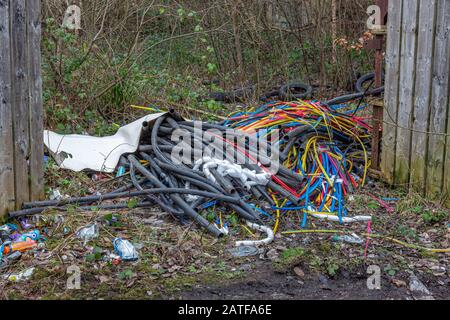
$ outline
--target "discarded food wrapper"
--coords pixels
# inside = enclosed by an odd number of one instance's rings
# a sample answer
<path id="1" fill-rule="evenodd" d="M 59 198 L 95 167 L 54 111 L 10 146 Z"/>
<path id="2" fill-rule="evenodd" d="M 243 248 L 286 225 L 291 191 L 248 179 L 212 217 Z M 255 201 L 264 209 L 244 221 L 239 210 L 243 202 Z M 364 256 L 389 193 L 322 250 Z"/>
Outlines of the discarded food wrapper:
<path id="1" fill-rule="evenodd" d="M 26 280 L 30 279 L 34 272 L 35 268 L 33 267 L 31 267 L 17 274 L 15 274 L 5 275 L 5 278 L 10 281 L 13 282 L 17 282 Z"/>
<path id="2" fill-rule="evenodd" d="M 119 255 L 122 260 L 127 261 L 134 261 L 138 259 L 139 258 L 138 253 L 132 243 L 127 240 L 125 240 L 121 238 L 116 238 L 113 240 L 113 244 L 115 252 Z"/>
<path id="3" fill-rule="evenodd" d="M 18 230 L 18 228 L 15 224 L 10 223 L 0 226 L 0 236 L 5 237 L 3 236 L 8 236 L 14 232 Z"/>
<path id="4" fill-rule="evenodd" d="M 29 223 L 27 218 L 26 218 L 22 217 L 24 218 L 19 218 L 19 222 L 20 222 L 22 228 L 25 230 L 31 229 L 33 226 L 33 224 Z"/>
<path id="5" fill-rule="evenodd" d="M 95 238 L 98 237 L 99 233 L 98 226 L 96 223 L 93 223 L 77 231 L 76 236 L 79 238 L 83 239 L 85 244 L 90 240 Z"/>
<path id="6" fill-rule="evenodd" d="M 28 239 L 36 241 L 38 241 L 41 237 L 39 230 L 38 231 L 37 229 L 30 232 L 24 233 L 23 234 L 17 233 L 10 235 L 10 239 L 15 242 L 26 241 Z"/>

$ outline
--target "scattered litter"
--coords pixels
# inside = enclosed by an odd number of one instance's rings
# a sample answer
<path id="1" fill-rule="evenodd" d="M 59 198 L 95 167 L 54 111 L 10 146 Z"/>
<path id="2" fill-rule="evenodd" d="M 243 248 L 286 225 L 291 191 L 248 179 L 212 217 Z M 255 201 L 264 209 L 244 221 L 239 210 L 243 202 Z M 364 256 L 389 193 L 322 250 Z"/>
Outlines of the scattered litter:
<path id="1" fill-rule="evenodd" d="M 386 202 L 396 202 L 401 200 L 398 198 L 387 198 L 384 197 L 380 199 Z"/>
<path id="2" fill-rule="evenodd" d="M 247 222 L 247 225 L 251 228 L 259 231 L 264 232 L 268 235 L 267 236 L 266 238 L 262 240 L 255 240 L 237 241 L 235 245 L 238 247 L 241 246 L 255 246 L 266 245 L 272 242 L 274 238 L 274 234 L 272 230 L 273 229 L 267 228 L 269 227 L 259 225 L 254 223 Z"/>
<path id="3" fill-rule="evenodd" d="M 120 238 L 116 238 L 113 240 L 113 244 L 115 252 L 120 256 L 121 260 L 126 261 L 134 261 L 138 260 L 139 256 L 138 253 L 132 243 L 127 240 L 125 240 Z"/>
<path id="4" fill-rule="evenodd" d="M 38 245 L 36 241 L 32 240 L 26 240 L 28 241 L 14 242 L 15 243 L 7 242 L 3 243 L 0 247 L 0 257 L 1 259 L 2 255 L 7 255 L 17 251 L 24 253 L 23 252 L 37 248 Z"/>
<path id="5" fill-rule="evenodd" d="M 370 197 L 376 201 L 384 208 L 385 208 L 388 213 L 394 213 L 395 211 L 395 209 L 388 204 L 386 202 L 379 198 L 374 196 L 374 195 L 369 194 Z"/>
<path id="6" fill-rule="evenodd" d="M 52 200 L 59 200 L 63 198 L 63 197 L 59 189 L 55 189 L 54 191 L 53 189 L 49 196 L 49 199 Z"/>
<path id="7" fill-rule="evenodd" d="M 10 223 L 0 226 L 0 237 L 3 237 L 11 235 L 12 233 L 17 231 L 18 229 L 17 225 Z"/>
<path id="8" fill-rule="evenodd" d="M 21 225 L 22 229 L 27 230 L 33 228 L 33 224 L 28 222 L 28 219 L 24 217 L 18 219 Z"/>
<path id="9" fill-rule="evenodd" d="M 254 256 L 259 254 L 260 252 L 258 248 L 254 246 L 240 246 L 238 247 L 237 247 L 229 249 L 229 252 L 235 257 L 241 257 Z"/>
<path id="10" fill-rule="evenodd" d="M 364 241 L 359 236 L 354 233 L 350 234 L 352 235 L 334 235 L 332 239 L 332 241 L 339 242 L 344 242 L 354 244 L 362 244 Z"/>
<path id="11" fill-rule="evenodd" d="M 89 240 L 90 240 L 98 237 L 99 235 L 98 225 L 95 223 L 93 223 L 89 225 L 85 227 L 84 227 L 77 231 L 76 236 L 79 238 L 83 239 L 85 245 Z"/>
<path id="12" fill-rule="evenodd" d="M 416 276 L 412 274 L 410 277 L 410 281 L 409 288 L 413 293 L 417 293 L 430 296 L 431 294 L 430 292 L 426 287 Z"/>
<path id="13" fill-rule="evenodd" d="M 27 280 L 31 278 L 34 272 L 35 268 L 33 267 L 31 267 L 17 274 L 12 274 L 8 275 L 8 274 L 4 276 L 4 278 L 12 282 L 18 282 Z"/>

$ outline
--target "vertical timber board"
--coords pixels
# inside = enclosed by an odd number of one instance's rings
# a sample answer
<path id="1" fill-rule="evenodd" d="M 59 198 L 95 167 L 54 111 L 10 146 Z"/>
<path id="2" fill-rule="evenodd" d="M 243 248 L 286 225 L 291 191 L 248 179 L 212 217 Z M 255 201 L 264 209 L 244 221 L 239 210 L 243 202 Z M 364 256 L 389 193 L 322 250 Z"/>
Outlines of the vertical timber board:
<path id="1" fill-rule="evenodd" d="M 28 17 L 27 21 L 28 25 L 29 66 L 30 81 L 29 85 L 30 117 L 30 148 L 31 152 L 29 160 L 30 176 L 30 200 L 40 200 L 43 195 L 43 156 L 44 152 L 43 145 L 43 117 L 42 94 L 41 59 L 41 50 L 40 46 L 41 36 L 40 9 L 40 0 L 28 0 L 27 5 L 27 9 Z"/>
<path id="2" fill-rule="evenodd" d="M 386 55 L 386 78 L 385 105 L 383 118 L 386 120 L 383 126 L 382 151 L 381 156 L 381 169 L 388 183 L 393 184 L 394 180 L 395 155 L 396 139 L 396 134 L 397 128 L 395 125 L 397 121 L 398 96 L 399 84 L 399 74 L 402 28 L 402 16 L 403 0 L 390 0 L 388 11 L 388 31 Z"/>
<path id="3" fill-rule="evenodd" d="M 450 99 L 449 97 L 448 102 L 446 116 L 447 126 L 446 133 L 447 135 L 445 139 L 446 141 L 444 149 L 445 156 L 444 159 L 444 178 L 443 176 L 444 181 L 443 182 L 444 186 L 443 191 L 445 194 L 444 205 L 448 208 L 450 208 Z M 450 90 L 450 82 L 449 84 L 449 92 Z"/>
<path id="4" fill-rule="evenodd" d="M 432 95 L 430 107 L 431 109 L 429 131 L 436 134 L 430 134 L 428 143 L 429 153 L 427 161 L 427 196 L 434 198 L 441 196 L 443 192 L 449 193 L 449 168 L 450 164 L 449 157 L 450 148 L 449 143 L 449 138 L 445 136 L 446 130 L 449 134 L 447 127 L 448 125 L 449 109 L 449 92 L 450 88 L 449 84 L 450 62 L 450 0 L 440 0 L 438 4 L 438 11 L 436 33 L 433 75 L 432 84 Z"/>
<path id="5" fill-rule="evenodd" d="M 412 127 L 414 131 L 412 133 L 411 156 L 410 185 L 417 191 L 424 195 L 426 187 L 425 183 L 427 171 L 426 168 L 427 146 L 427 134 L 430 110 L 429 106 L 431 98 L 431 87 L 433 67 L 433 62 L 435 26 L 437 10 L 437 0 L 428 0 L 426 1 L 420 1 L 417 44 L 417 55 L 415 69 L 416 75 L 417 73 L 414 94 L 414 103 L 413 107 L 414 113 Z"/>
<path id="6" fill-rule="evenodd" d="M 410 129 L 412 127 L 413 109 L 413 98 L 416 75 L 415 70 L 415 66 L 417 47 L 417 21 L 419 0 L 405 0 L 403 7 L 402 30 L 402 45 L 400 59 L 400 82 L 398 108 L 398 121 L 396 149 L 395 172 L 394 182 L 397 184 L 409 184 L 411 142 L 412 133 Z"/>
<path id="7" fill-rule="evenodd" d="M 0 216 L 2 216 L 9 210 L 13 209 L 15 204 L 14 189 L 14 173 L 13 141 L 12 118 L 11 95 L 11 76 L 10 63 L 11 59 L 10 52 L 10 35 L 9 10 L 9 0 L 0 0 L 0 189 Z"/>
<path id="8" fill-rule="evenodd" d="M 26 0 L 13 0 L 11 4 L 10 12 L 12 45 L 11 61 L 12 69 L 12 79 L 13 83 L 12 90 L 13 118 L 14 146 L 15 187 L 16 205 L 18 208 L 24 202 L 29 201 L 29 173 L 28 162 L 30 153 L 29 134 L 29 111 L 28 64 L 27 27 Z"/>

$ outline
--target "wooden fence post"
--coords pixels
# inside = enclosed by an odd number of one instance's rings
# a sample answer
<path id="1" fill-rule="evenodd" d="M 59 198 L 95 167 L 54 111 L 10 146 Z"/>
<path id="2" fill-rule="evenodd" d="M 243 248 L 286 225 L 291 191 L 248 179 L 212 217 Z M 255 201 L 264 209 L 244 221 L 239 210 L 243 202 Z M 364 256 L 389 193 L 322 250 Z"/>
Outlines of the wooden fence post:
<path id="1" fill-rule="evenodd" d="M 37 200 L 43 196 L 43 124 L 42 89 L 40 39 L 41 35 L 40 12 L 40 0 L 0 0 L 0 216 L 4 215 L 9 210 L 20 207 L 24 201 Z"/>

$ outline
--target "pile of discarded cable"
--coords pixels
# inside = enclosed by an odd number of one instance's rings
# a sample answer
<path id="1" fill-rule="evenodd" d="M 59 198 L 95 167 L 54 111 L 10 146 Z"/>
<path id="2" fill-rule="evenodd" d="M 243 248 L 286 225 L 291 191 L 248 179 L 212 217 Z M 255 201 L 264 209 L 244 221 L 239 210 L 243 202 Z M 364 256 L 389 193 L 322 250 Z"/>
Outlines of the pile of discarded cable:
<path id="1" fill-rule="evenodd" d="M 339 113 L 339 109 L 347 107 L 347 105 L 333 106 L 333 109 L 318 102 L 296 101 L 298 102 L 277 102 L 265 105 L 253 112 L 237 113 L 230 117 L 224 124 L 233 128 L 237 128 L 245 132 L 255 130 L 259 133 L 270 134 L 272 130 L 281 130 L 281 138 L 279 142 L 280 160 L 286 168 L 307 178 L 301 189 L 296 189 L 297 196 L 301 199 L 301 206 L 287 198 L 275 194 L 271 194 L 277 206 L 272 208 L 280 215 L 280 211 L 299 211 L 304 214 L 300 225 L 305 228 L 308 214 L 318 217 L 341 222 L 349 222 L 357 220 L 362 217 L 347 217 L 347 211 L 345 207 L 345 196 L 365 184 L 370 156 L 370 133 L 371 127 L 360 117 L 354 115 L 354 109 Z"/>
<path id="2" fill-rule="evenodd" d="M 143 122 L 139 148 L 135 154 L 123 155 L 119 165 L 128 171 L 129 182 L 119 189 L 100 195 L 25 203 L 22 210 L 10 213 L 10 218 L 41 213 L 48 208 L 63 210 L 75 205 L 82 209 L 118 209 L 127 207 L 127 202 L 113 203 L 104 201 L 138 197 L 141 201 L 135 206 L 145 207 L 157 204 L 170 215 L 184 223 L 193 220 L 217 237 L 228 233 L 227 225 L 218 209 L 216 219 L 208 219 L 203 212 L 211 206 L 226 207 L 229 212 L 234 212 L 252 228 L 263 231 L 270 225 L 274 233 L 278 230 L 282 212 L 301 212 L 303 216 L 301 225 L 305 227 L 308 215 L 346 223 L 358 217 L 347 217 L 344 201 L 346 194 L 364 184 L 368 167 L 370 127 L 352 112 L 338 112 L 340 106 L 329 107 L 318 102 L 297 101 L 288 103 L 283 102 L 267 104 L 253 112 L 235 114 L 223 123 L 208 123 L 184 120 L 174 110 L 151 123 Z"/>

